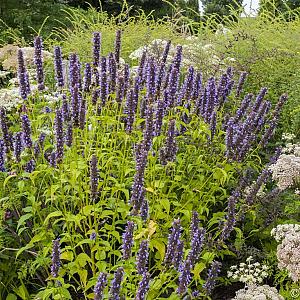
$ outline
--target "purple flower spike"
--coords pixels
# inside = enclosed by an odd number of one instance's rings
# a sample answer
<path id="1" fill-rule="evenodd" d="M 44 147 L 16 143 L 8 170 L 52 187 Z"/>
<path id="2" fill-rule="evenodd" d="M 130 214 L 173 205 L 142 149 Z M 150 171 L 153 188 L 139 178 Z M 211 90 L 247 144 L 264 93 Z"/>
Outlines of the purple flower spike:
<path id="1" fill-rule="evenodd" d="M 23 150 L 22 140 L 23 134 L 22 132 L 17 132 L 14 137 L 14 155 L 16 162 L 20 162 L 21 158 L 20 158 L 22 150 Z"/>
<path id="2" fill-rule="evenodd" d="M 159 100 L 157 103 L 156 113 L 155 122 L 155 136 L 159 136 L 161 134 L 161 130 L 163 122 L 163 119 L 165 111 L 164 102 L 163 100 Z"/>
<path id="3" fill-rule="evenodd" d="M 148 273 L 144 273 L 140 282 L 139 283 L 137 293 L 135 299 L 136 300 L 145 300 L 146 298 L 147 293 L 149 289 L 149 287 L 150 275 Z"/>
<path id="4" fill-rule="evenodd" d="M 60 239 L 58 238 L 52 241 L 52 255 L 51 274 L 54 278 L 58 277 L 58 275 L 59 269 L 61 265 L 60 258 Z"/>
<path id="5" fill-rule="evenodd" d="M 192 269 L 190 260 L 188 259 L 187 258 L 181 266 L 179 272 L 180 270 L 179 280 L 178 285 L 177 292 L 179 295 L 183 295 L 187 292 L 189 283 L 190 283 L 191 277 L 191 269 Z"/>
<path id="6" fill-rule="evenodd" d="M 6 168 L 5 170 L 5 156 L 6 158 L 5 146 L 4 141 L 0 139 L 0 172 L 5 172 Z"/>
<path id="7" fill-rule="evenodd" d="M 140 211 L 140 215 L 143 221 L 146 222 L 149 216 L 149 206 L 148 201 L 144 196 L 141 206 Z"/>
<path id="8" fill-rule="evenodd" d="M 146 115 L 146 128 L 144 129 L 143 136 L 143 143 L 146 151 L 148 152 L 150 149 L 152 145 L 152 141 L 154 136 L 154 132 L 153 111 L 153 107 L 154 106 L 150 105 L 147 110 Z"/>
<path id="9" fill-rule="evenodd" d="M 22 99 L 26 100 L 28 95 L 30 94 L 30 87 L 29 78 L 25 65 L 24 57 L 23 52 L 20 48 L 18 51 L 18 75 L 19 87 L 20 95 L 22 98 Z"/>
<path id="10" fill-rule="evenodd" d="M 55 75 L 57 87 L 62 88 L 63 88 L 65 83 L 64 81 L 64 77 L 63 64 L 61 48 L 57 46 L 55 47 L 54 48 L 54 61 Z"/>
<path id="11" fill-rule="evenodd" d="M 122 245 L 123 259 L 126 260 L 130 258 L 131 256 L 131 251 L 133 244 L 133 240 L 134 222 L 130 221 L 128 221 L 127 224 L 125 231 L 122 236 L 123 243 Z"/>
<path id="12" fill-rule="evenodd" d="M 63 162 L 62 161 L 64 153 L 64 137 L 63 122 L 63 118 L 61 109 L 57 109 L 56 111 L 55 122 L 55 129 L 56 147 L 56 159 L 57 163 Z"/>
<path id="13" fill-rule="evenodd" d="M 117 67 L 115 58 L 113 53 L 110 53 L 108 57 L 108 61 L 109 77 L 109 84 L 108 91 L 109 89 L 109 94 L 114 93 L 116 89 L 117 73 Z"/>
<path id="14" fill-rule="evenodd" d="M 25 167 L 25 171 L 29 173 L 32 173 L 34 171 L 35 167 L 35 162 L 32 158 L 26 165 Z"/>
<path id="15" fill-rule="evenodd" d="M 181 230 L 182 230 L 179 219 L 175 220 L 174 219 L 173 226 L 171 232 L 168 237 L 167 251 L 166 252 L 164 260 L 164 263 L 168 268 L 172 262 L 173 258 L 175 255 L 178 245 L 178 241 L 180 240 L 181 234 Z"/>
<path id="16" fill-rule="evenodd" d="M 246 80 L 248 73 L 246 72 L 242 72 L 239 79 L 236 90 L 236 97 L 239 97 L 243 89 L 244 84 Z"/>
<path id="17" fill-rule="evenodd" d="M 172 263 L 176 270 L 179 270 L 181 266 L 183 258 L 184 244 L 185 243 L 181 240 L 179 240 L 176 247 L 175 254 L 172 260 Z"/>
<path id="18" fill-rule="evenodd" d="M 220 272 L 221 264 L 220 262 L 214 261 L 213 260 L 211 267 L 208 272 L 208 276 L 206 281 L 203 287 L 207 295 L 211 295 L 212 292 L 215 287 L 217 278 Z"/>
<path id="19" fill-rule="evenodd" d="M 156 82 L 155 84 L 156 67 L 155 62 L 153 57 L 152 57 L 148 60 L 147 69 L 147 77 L 146 81 L 147 87 L 147 92 L 146 96 L 147 100 L 151 103 L 154 101 L 155 91 Z"/>
<path id="20" fill-rule="evenodd" d="M 114 278 L 111 284 L 111 287 L 109 295 L 109 300 L 120 300 L 120 296 L 121 284 L 123 279 L 124 273 L 124 269 L 121 267 L 119 267 L 116 271 L 114 277 Z"/>
<path id="21" fill-rule="evenodd" d="M 166 139 L 165 145 L 160 151 L 160 160 L 163 165 L 165 165 L 169 162 L 171 162 L 175 161 L 178 148 L 177 145 L 175 138 L 175 134 L 176 124 L 175 120 L 171 120 L 169 123 L 169 126 Z"/>
<path id="22" fill-rule="evenodd" d="M 90 163 L 90 182 L 91 196 L 92 200 L 96 200 L 98 193 L 98 182 L 99 178 L 98 171 L 98 160 L 96 155 L 94 154 L 93 153 Z"/>
<path id="23" fill-rule="evenodd" d="M 79 90 L 81 86 L 80 83 L 81 78 L 80 71 L 80 65 L 78 56 L 74 53 L 71 53 L 69 57 L 69 84 L 71 91 L 76 85 Z"/>
<path id="24" fill-rule="evenodd" d="M 8 122 L 5 110 L 3 107 L 0 107 L 0 126 L 2 133 L 2 137 L 5 145 L 5 149 L 6 153 L 14 149 L 13 148 L 12 136 L 11 134 L 8 127 Z"/>
<path id="25" fill-rule="evenodd" d="M 94 32 L 93 35 L 93 63 L 94 67 L 98 67 L 100 63 L 101 47 L 101 33 L 99 32 Z"/>
<path id="26" fill-rule="evenodd" d="M 32 142 L 31 135 L 31 128 L 30 121 L 27 115 L 25 114 L 21 116 L 22 125 L 23 135 L 23 143 L 26 148 L 31 148 L 33 144 Z"/>
<path id="27" fill-rule="evenodd" d="M 133 101 L 134 93 L 132 89 L 127 93 L 127 97 L 125 107 L 125 111 L 126 117 L 125 121 L 126 125 L 126 129 L 125 127 L 127 133 L 131 133 L 133 129 L 133 125 L 135 118 L 135 109 Z"/>
<path id="28" fill-rule="evenodd" d="M 121 31 L 119 28 L 116 32 L 115 43 L 115 59 L 118 67 L 119 67 L 120 61 L 121 45 Z"/>
<path id="29" fill-rule="evenodd" d="M 101 272 L 98 277 L 96 284 L 94 288 L 94 300 L 102 300 L 103 298 L 103 293 L 105 288 L 107 284 L 107 274 Z"/>
<path id="30" fill-rule="evenodd" d="M 81 101 L 81 105 L 79 115 L 79 128 L 83 130 L 85 128 L 86 120 L 86 116 L 87 104 L 85 99 L 84 97 Z"/>
<path id="31" fill-rule="evenodd" d="M 137 262 L 136 260 L 137 270 L 138 274 L 142 275 L 142 274 L 146 273 L 148 268 L 147 268 L 149 252 L 149 244 L 148 240 L 143 240 L 140 245 L 139 250 L 137 256 Z"/>
<path id="32" fill-rule="evenodd" d="M 105 57 L 102 57 L 101 60 L 101 69 L 100 86 L 100 97 L 102 104 L 102 106 L 104 106 L 106 102 L 108 94 L 108 90 L 107 75 L 107 62 Z"/>
<path id="33" fill-rule="evenodd" d="M 36 66 L 36 76 L 38 84 L 38 88 L 39 90 L 43 90 L 45 89 L 44 80 L 43 61 L 43 57 L 42 55 L 43 45 L 42 40 L 40 36 L 37 36 L 34 41 L 34 63 Z"/>
<path id="34" fill-rule="evenodd" d="M 210 124 L 211 138 L 210 136 L 211 141 L 212 141 L 215 135 L 216 131 L 216 123 L 217 119 L 216 121 L 217 118 L 216 111 L 213 111 L 210 122 Z"/>
<path id="35" fill-rule="evenodd" d="M 83 88 L 84 92 L 89 92 L 90 90 L 92 78 L 92 74 L 91 65 L 88 63 L 85 64 L 84 77 L 84 83 Z"/>

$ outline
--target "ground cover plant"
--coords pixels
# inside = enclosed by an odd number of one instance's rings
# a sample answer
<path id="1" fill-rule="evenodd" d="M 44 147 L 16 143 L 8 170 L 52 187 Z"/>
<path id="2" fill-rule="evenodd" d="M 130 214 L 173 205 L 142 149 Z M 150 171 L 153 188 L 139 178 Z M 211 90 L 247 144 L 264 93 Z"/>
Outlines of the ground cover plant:
<path id="1" fill-rule="evenodd" d="M 235 74 L 230 67 L 219 78 L 211 77 L 205 82 L 200 72 L 192 66 L 181 70 L 182 46 L 178 46 L 171 63 L 166 63 L 171 42 L 166 44 L 163 54 L 158 60 L 144 52 L 137 71 L 133 72 L 129 65 L 121 63 L 121 31 L 117 30 L 114 50 L 106 56 L 101 56 L 101 32 L 93 32 L 92 62 L 82 65 L 76 52 L 69 55 L 67 73 L 62 60 L 62 48 L 54 47 L 55 87 L 46 84 L 42 55 L 42 38 L 36 36 L 34 61 L 36 68 L 35 80 L 30 82 L 22 50 L 18 49 L 18 69 L 19 91 L 23 102 L 8 111 L 1 107 L 1 160 L 2 258 L 4 268 L 2 272 L 2 297 L 46 299 L 167 299 L 218 297 L 213 294 L 215 286 L 222 287 L 230 282 L 219 277 L 229 268 L 234 258 L 246 243 L 245 237 L 258 240 L 253 223 L 262 201 L 258 194 L 270 178 L 269 165 L 277 160 L 278 155 L 266 147 L 273 134 L 287 96 L 283 94 L 273 108 L 266 98 L 267 90 L 264 86 L 256 95 L 243 93 L 247 73 Z M 263 162 L 258 156 L 262 150 L 266 154 Z M 6 263 L 13 259 L 13 267 Z"/>

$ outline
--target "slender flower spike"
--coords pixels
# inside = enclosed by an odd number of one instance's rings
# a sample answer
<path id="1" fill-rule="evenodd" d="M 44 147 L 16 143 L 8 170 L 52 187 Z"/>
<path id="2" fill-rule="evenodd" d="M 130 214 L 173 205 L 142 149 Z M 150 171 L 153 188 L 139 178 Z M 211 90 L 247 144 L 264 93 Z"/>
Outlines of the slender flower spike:
<path id="1" fill-rule="evenodd" d="M 177 145 L 175 138 L 176 121 L 175 120 L 171 120 L 169 123 L 169 127 L 168 129 L 167 136 L 166 140 L 165 145 L 160 151 L 160 160 L 163 165 L 165 165 L 169 162 L 175 161 L 178 148 Z"/>
<path id="2" fill-rule="evenodd" d="M 175 254 L 172 260 L 172 263 L 175 268 L 175 269 L 179 270 L 181 266 L 183 258 L 184 244 L 185 243 L 181 240 L 178 240 L 175 252 Z"/>
<path id="3" fill-rule="evenodd" d="M 220 273 L 221 263 L 214 260 L 208 272 L 208 276 L 206 281 L 203 287 L 206 292 L 207 295 L 211 295 L 212 292 L 216 284 L 216 281 L 219 274 Z"/>
<path id="4" fill-rule="evenodd" d="M 20 158 L 22 150 L 23 150 L 22 140 L 23 134 L 22 132 L 17 132 L 14 137 L 14 155 L 16 162 L 20 162 L 21 158 Z"/>
<path id="5" fill-rule="evenodd" d="M 4 141 L 0 139 L 0 172 L 5 172 L 5 157 L 6 155 L 5 150 L 5 146 Z"/>
<path id="6" fill-rule="evenodd" d="M 107 73 L 107 62 L 106 57 L 102 57 L 101 60 L 101 68 L 100 85 L 100 97 L 103 107 L 105 104 L 107 99 L 108 93 Z"/>
<path id="7" fill-rule="evenodd" d="M 149 252 L 149 244 L 148 240 L 143 240 L 140 245 L 140 247 L 137 256 L 137 260 L 136 265 L 137 263 L 137 270 L 138 274 L 142 275 L 142 274 L 146 273 L 148 268 L 147 268 Z"/>
<path id="8" fill-rule="evenodd" d="M 18 75 L 19 87 L 20 95 L 22 99 L 26 100 L 29 93 L 30 93 L 30 89 L 29 78 L 25 65 L 24 57 L 23 52 L 20 48 L 18 51 Z"/>
<path id="9" fill-rule="evenodd" d="M 102 300 L 103 298 L 103 293 L 105 288 L 107 284 L 107 274 L 102 272 L 101 272 L 98 277 L 96 284 L 94 288 L 94 300 Z"/>
<path id="10" fill-rule="evenodd" d="M 119 66 L 120 60 L 121 44 L 121 31 L 119 28 L 116 32 L 115 43 L 115 58 L 118 68 Z"/>
<path id="11" fill-rule="evenodd" d="M 212 141 L 215 135 L 216 131 L 216 121 L 217 117 L 216 115 L 216 111 L 213 111 L 210 122 L 210 124 L 211 138 L 210 136 L 211 141 Z"/>
<path id="12" fill-rule="evenodd" d="M 179 295 L 183 295 L 187 292 L 188 286 L 190 282 L 191 278 L 191 263 L 189 259 L 186 259 L 182 265 L 179 271 L 180 271 L 179 280 L 178 285 L 177 292 Z"/>
<path id="13" fill-rule="evenodd" d="M 25 169 L 25 171 L 29 173 L 32 173 L 34 171 L 35 167 L 35 163 L 34 159 L 32 159 L 26 164 Z"/>
<path id="14" fill-rule="evenodd" d="M 66 137 L 65 142 L 68 147 L 71 147 L 73 142 L 73 126 L 72 122 L 70 122 L 67 127 L 66 133 Z"/>
<path id="15" fill-rule="evenodd" d="M 116 89 L 117 73 L 117 67 L 115 58 L 113 53 L 110 53 L 108 57 L 108 61 L 109 79 L 109 84 L 108 91 L 109 89 L 109 94 L 114 93 Z"/>
<path id="16" fill-rule="evenodd" d="M 248 74 L 247 72 L 242 72 L 240 76 L 236 90 L 236 97 L 239 97 L 241 93 L 245 82 Z"/>
<path id="17" fill-rule="evenodd" d="M 124 273 L 124 269 L 121 267 L 120 267 L 116 270 L 113 281 L 111 283 L 111 287 L 109 295 L 109 300 L 120 300 L 120 296 L 121 284 L 123 279 Z"/>
<path id="18" fill-rule="evenodd" d="M 5 150 L 7 154 L 10 150 L 13 150 L 13 146 L 12 137 L 8 127 L 8 122 L 5 110 L 3 107 L 0 107 L 0 129 L 1 127 L 3 141 L 5 145 Z"/>
<path id="19" fill-rule="evenodd" d="M 94 32 L 93 35 L 93 64 L 95 68 L 99 66 L 100 62 L 101 48 L 101 33 L 99 32 Z"/>
<path id="20" fill-rule="evenodd" d="M 27 115 L 25 113 L 21 118 L 22 123 L 23 137 L 23 143 L 26 148 L 31 148 L 33 144 L 32 142 L 31 135 L 31 128 L 30 121 Z"/>
<path id="21" fill-rule="evenodd" d="M 64 81 L 64 77 L 63 64 L 61 48 L 59 46 L 55 46 L 54 49 L 54 64 L 56 83 L 57 87 L 62 88 L 63 88 L 65 83 Z"/>
<path id="22" fill-rule="evenodd" d="M 64 153 L 64 137 L 63 122 L 63 118 L 61 109 L 57 109 L 56 111 L 55 122 L 55 129 L 56 147 L 56 158 L 58 163 L 60 163 L 62 161 Z"/>
<path id="23" fill-rule="evenodd" d="M 94 154 L 93 153 L 90 163 L 90 182 L 91 196 L 92 200 L 96 200 L 98 193 L 98 169 L 97 164 L 98 166 L 98 160 L 96 155 Z"/>
<path id="24" fill-rule="evenodd" d="M 58 277 L 58 275 L 59 269 L 61 265 L 60 258 L 60 239 L 58 238 L 52 241 L 52 255 L 51 274 L 54 278 Z"/>
<path id="25" fill-rule="evenodd" d="M 147 293 L 149 289 L 149 287 L 150 275 L 148 273 L 144 273 L 140 282 L 139 283 L 137 293 L 135 299 L 136 300 L 145 300 L 146 298 Z"/>
<path id="26" fill-rule="evenodd" d="M 125 231 L 122 236 L 123 242 L 122 246 L 123 258 L 125 260 L 129 259 L 131 256 L 131 251 L 133 244 L 133 240 L 134 222 L 132 221 L 128 221 L 127 224 Z"/>
<path id="27" fill-rule="evenodd" d="M 89 92 L 91 85 L 92 78 L 92 74 L 91 65 L 88 63 L 85 64 L 84 77 L 84 83 L 83 88 L 84 92 Z"/>
<path id="28" fill-rule="evenodd" d="M 36 66 L 36 76 L 38 84 L 38 88 L 39 90 L 43 90 L 45 89 L 44 80 L 43 61 L 43 57 L 42 55 L 43 45 L 42 40 L 40 36 L 37 36 L 34 41 L 34 63 Z"/>

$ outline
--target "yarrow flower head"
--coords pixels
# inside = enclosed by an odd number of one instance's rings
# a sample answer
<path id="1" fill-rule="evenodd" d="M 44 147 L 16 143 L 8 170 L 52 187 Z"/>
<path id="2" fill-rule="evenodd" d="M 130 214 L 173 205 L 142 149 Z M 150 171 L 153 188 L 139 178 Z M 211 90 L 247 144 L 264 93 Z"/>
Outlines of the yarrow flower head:
<path id="1" fill-rule="evenodd" d="M 248 285 L 259 283 L 262 283 L 264 278 L 268 277 L 268 266 L 262 264 L 258 262 L 253 262 L 253 260 L 252 256 L 251 256 L 246 259 L 246 263 L 240 263 L 238 267 L 235 265 L 230 267 L 230 271 L 228 271 L 227 276 L 233 280 L 237 280 L 244 283 Z"/>
<path id="2" fill-rule="evenodd" d="M 231 300 L 252 300 L 256 299 L 269 300 L 284 300 L 284 297 L 280 295 L 276 289 L 276 288 L 265 285 L 260 286 L 258 285 L 250 285 L 245 288 L 241 289 L 236 292 L 236 296 Z"/>

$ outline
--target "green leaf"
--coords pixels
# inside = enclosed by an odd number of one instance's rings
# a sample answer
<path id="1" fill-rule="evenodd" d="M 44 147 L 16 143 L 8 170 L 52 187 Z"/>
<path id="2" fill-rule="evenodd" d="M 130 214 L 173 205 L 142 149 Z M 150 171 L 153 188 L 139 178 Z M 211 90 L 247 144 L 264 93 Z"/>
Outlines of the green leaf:
<path id="1" fill-rule="evenodd" d="M 90 257 L 85 253 L 80 253 L 77 257 L 75 261 L 77 265 L 78 264 L 81 267 L 85 267 L 86 263 L 89 262 L 91 263 L 92 261 Z"/>
<path id="2" fill-rule="evenodd" d="M 17 231 L 19 228 L 19 227 L 24 225 L 26 221 L 26 220 L 30 219 L 33 215 L 30 213 L 28 213 L 24 215 L 19 218 L 17 226 Z"/>
<path id="3" fill-rule="evenodd" d="M 63 216 L 63 213 L 60 211 L 55 211 L 51 213 L 46 217 L 46 218 L 44 222 L 44 226 L 46 226 L 51 218 L 56 217 Z"/>
<path id="4" fill-rule="evenodd" d="M 17 296 L 13 294 L 11 294 L 11 293 L 7 295 L 6 300 L 17 300 Z"/>

